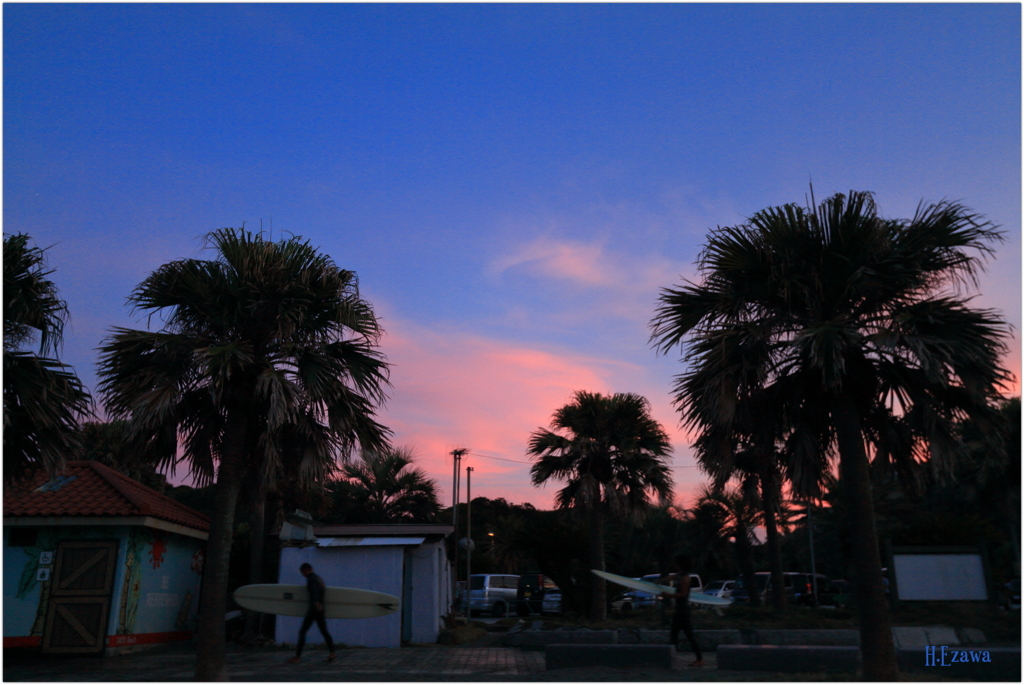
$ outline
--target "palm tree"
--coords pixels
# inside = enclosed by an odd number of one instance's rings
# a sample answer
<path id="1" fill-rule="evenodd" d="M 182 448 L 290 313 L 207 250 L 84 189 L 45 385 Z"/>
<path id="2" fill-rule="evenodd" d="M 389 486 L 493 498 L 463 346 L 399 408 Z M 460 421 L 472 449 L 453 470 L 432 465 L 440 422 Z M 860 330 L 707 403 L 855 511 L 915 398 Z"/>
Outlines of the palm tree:
<path id="1" fill-rule="evenodd" d="M 380 523 L 428 523 L 435 520 L 440 510 L 440 504 L 436 491 L 436 483 L 421 469 L 412 467 L 414 456 L 409 447 L 383 450 L 363 450 L 361 462 L 349 462 L 342 467 L 340 477 L 328 484 L 334 500 L 334 513 L 326 520 L 331 521 L 338 519 L 343 523 L 375 524 Z"/>
<path id="2" fill-rule="evenodd" d="M 853 192 L 848 198 L 840 194 L 807 209 L 792 205 L 763 209 L 743 225 L 712 230 L 700 259 L 701 282 L 663 291 L 651 338 L 662 353 L 680 344 L 691 369 L 676 380 L 676 402 L 690 426 L 727 436 L 717 442 L 726 446 L 736 426 L 739 402 L 765 392 L 773 398 L 803 456 L 838 452 L 840 474 L 847 487 L 865 677 L 893 680 L 897 673 L 872 505 L 870 466 L 865 440 L 876 450 L 897 448 L 903 458 L 948 462 L 956 452 L 955 423 L 967 415 L 993 428 L 998 418 L 993 407 L 998 385 L 1009 377 L 999 362 L 1007 327 L 995 312 L 970 308 L 965 292 L 1000 234 L 992 225 L 953 201 L 920 206 L 911 220 L 880 218 L 871 193 Z M 902 431 L 888 433 L 885 445 L 875 430 L 880 415 L 899 418 Z M 723 450 L 719 457 L 726 462 L 732 457 Z"/>
<path id="3" fill-rule="evenodd" d="M 588 515 L 590 531 L 590 560 L 592 569 L 605 570 L 603 519 L 605 509 L 631 516 L 639 523 L 650 504 L 651 497 L 664 504 L 672 499 L 672 483 L 667 462 L 671 450 L 667 434 L 649 414 L 649 404 L 645 398 L 631 393 L 616 393 L 611 397 L 579 390 L 572 401 L 555 412 L 551 424 L 552 430 L 540 429 L 531 434 L 527 454 L 537 459 L 531 469 L 532 482 L 539 486 L 552 478 L 568 483 L 557 493 L 555 501 L 558 508 L 579 508 Z M 590 611 L 593 620 L 603 620 L 606 614 L 604 580 L 594 579 Z"/>
<path id="4" fill-rule="evenodd" d="M 52 477 L 62 468 L 67 458 L 77 447 L 77 425 L 79 419 L 91 415 L 91 398 L 71 368 L 53 357 L 61 346 L 63 329 L 69 313 L 45 265 L 45 250 L 29 245 L 29 235 L 17 234 L 4 237 L 3 252 L 4 273 L 3 418 L 4 480 L 10 483 L 39 468 L 45 469 Z M 38 335 L 38 354 L 19 349 L 32 343 Z"/>
<path id="5" fill-rule="evenodd" d="M 124 420 L 116 420 L 107 422 L 85 422 L 79 428 L 80 451 L 75 455 L 78 459 L 99 461 L 127 476 L 161 492 L 166 489 L 167 480 L 165 475 L 157 471 L 156 466 L 167 459 L 168 455 L 162 454 L 158 451 L 159 446 L 145 441 L 132 431 L 129 422 Z"/>
<path id="6" fill-rule="evenodd" d="M 702 541 L 704 550 L 713 550 L 721 547 L 730 539 L 734 542 L 738 564 L 743 577 L 751 588 L 750 599 L 751 606 L 760 606 L 760 594 L 754 590 L 753 582 L 755 570 L 751 546 L 756 542 L 755 527 L 763 521 L 756 479 L 748 478 L 734 488 L 717 488 L 709 485 L 702 488 L 694 505 L 687 513 L 687 520 L 703 532 Z"/>
<path id="7" fill-rule="evenodd" d="M 161 315 L 164 327 L 158 332 L 117 328 L 101 348 L 100 377 L 107 410 L 113 417 L 129 419 L 137 433 L 168 444 L 182 443 L 182 456 L 201 485 L 216 479 L 217 490 L 200 601 L 196 677 L 200 680 L 225 679 L 226 673 L 224 623 L 227 595 L 227 574 L 236 505 L 246 472 L 258 472 L 257 482 L 269 489 L 277 478 L 294 472 L 309 482 L 324 482 L 336 459 L 346 459 L 355 445 L 374 449 L 386 446 L 389 431 L 374 420 L 375 409 L 384 402 L 388 366 L 375 347 L 382 332 L 369 303 L 360 298 L 355 273 L 338 268 L 333 261 L 297 236 L 274 243 L 247 230 L 226 228 L 208 234 L 205 244 L 216 252 L 212 260 L 189 259 L 171 262 L 154 271 L 128 298 L 138 312 Z"/>

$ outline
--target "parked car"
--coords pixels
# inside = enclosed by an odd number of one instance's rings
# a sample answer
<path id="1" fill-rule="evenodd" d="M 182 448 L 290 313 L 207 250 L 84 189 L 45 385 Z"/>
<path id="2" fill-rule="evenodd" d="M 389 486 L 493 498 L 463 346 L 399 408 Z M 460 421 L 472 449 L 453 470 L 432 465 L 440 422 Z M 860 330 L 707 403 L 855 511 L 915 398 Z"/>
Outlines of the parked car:
<path id="1" fill-rule="evenodd" d="M 830 581 L 824 590 L 819 590 L 819 606 L 826 607 L 844 608 L 847 604 L 849 598 L 847 581 L 839 579 Z"/>
<path id="2" fill-rule="evenodd" d="M 733 581 L 732 598 L 734 603 L 741 604 L 745 604 L 749 603 L 749 588 L 744 576 L 740 575 Z"/>
<path id="3" fill-rule="evenodd" d="M 519 616 L 528 616 L 543 613 L 544 599 L 551 593 L 559 593 L 559 589 L 552 579 L 539 573 L 521 574 L 518 579 L 516 601 L 516 611 Z"/>
<path id="4" fill-rule="evenodd" d="M 613 610 L 625 612 L 656 606 L 659 600 L 659 596 L 654 594 L 636 590 L 630 590 L 620 594 L 613 599 L 611 604 Z M 661 585 L 674 586 L 676 574 L 672 573 L 665 576 L 658 574 L 649 574 L 638 578 L 638 580 Z M 701 592 L 703 587 L 700 576 L 696 574 L 690 574 L 690 592 Z"/>
<path id="5" fill-rule="evenodd" d="M 658 597 L 651 593 L 631 590 L 618 594 L 612 601 L 611 605 L 613 610 L 628 613 L 636 610 L 649 608 L 657 605 Z"/>
<path id="6" fill-rule="evenodd" d="M 829 580 L 824 574 L 796 573 L 792 575 L 792 594 L 786 597 L 799 605 L 814 606 L 814 599 L 815 585 L 818 593 L 819 605 L 821 604 L 821 598 L 829 584 Z"/>
<path id="7" fill-rule="evenodd" d="M 469 615 L 482 612 L 489 612 L 495 616 L 505 616 L 516 603 L 519 576 L 506 574 L 475 574 L 470 576 Z"/>
<path id="8" fill-rule="evenodd" d="M 814 579 L 816 575 L 820 601 L 822 588 L 827 586 L 829 582 L 827 577 L 822 574 L 816 574 L 796 572 L 783 572 L 784 593 L 788 602 L 809 605 L 813 605 L 813 595 Z M 754 591 L 758 592 L 762 602 L 770 601 L 772 590 L 770 572 L 756 572 L 754 578 Z M 749 603 L 750 593 L 751 588 L 741 575 L 734 582 L 732 597 L 735 603 Z"/>
<path id="9" fill-rule="evenodd" d="M 731 599 L 733 590 L 735 584 L 735 580 L 718 580 L 713 581 L 703 588 L 702 592 L 711 596 L 723 599 Z"/>

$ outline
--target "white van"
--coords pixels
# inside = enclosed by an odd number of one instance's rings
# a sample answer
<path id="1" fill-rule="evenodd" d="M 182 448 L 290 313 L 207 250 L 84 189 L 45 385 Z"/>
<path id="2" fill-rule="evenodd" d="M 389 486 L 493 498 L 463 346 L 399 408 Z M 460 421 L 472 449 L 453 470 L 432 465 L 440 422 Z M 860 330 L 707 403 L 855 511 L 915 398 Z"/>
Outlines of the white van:
<path id="1" fill-rule="evenodd" d="M 510 610 L 516 606 L 519 576 L 502 574 L 475 574 L 470 576 L 470 596 L 469 603 L 470 615 L 481 612 L 489 612 L 495 616 L 506 616 Z"/>
<path id="2" fill-rule="evenodd" d="M 646 575 L 640 578 L 641 580 L 652 583 L 673 587 L 675 586 L 676 573 L 671 573 L 666 576 L 659 574 L 652 574 Z M 700 576 L 695 573 L 690 573 L 690 592 L 701 592 L 703 588 L 702 582 Z"/>

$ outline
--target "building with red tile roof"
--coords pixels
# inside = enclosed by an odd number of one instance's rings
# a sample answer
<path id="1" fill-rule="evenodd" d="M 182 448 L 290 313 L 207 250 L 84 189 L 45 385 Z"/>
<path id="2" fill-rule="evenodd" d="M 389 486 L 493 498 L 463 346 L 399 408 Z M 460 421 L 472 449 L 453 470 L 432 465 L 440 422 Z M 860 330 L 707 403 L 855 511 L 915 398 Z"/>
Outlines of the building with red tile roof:
<path id="1" fill-rule="evenodd" d="M 51 481 L 42 470 L 21 485 L 5 489 L 3 503 L 4 525 L 111 525 L 115 522 L 128 525 L 141 525 L 206 540 L 209 527 L 208 517 L 96 461 L 70 461 L 61 475 Z"/>
<path id="2" fill-rule="evenodd" d="M 98 653 L 113 654 L 192 637 L 197 619 L 198 601 L 209 521 L 206 516 L 96 461 L 72 461 L 53 479 L 41 471 L 17 485 L 5 487 L 3 505 L 4 647 L 39 648 L 45 653 Z"/>

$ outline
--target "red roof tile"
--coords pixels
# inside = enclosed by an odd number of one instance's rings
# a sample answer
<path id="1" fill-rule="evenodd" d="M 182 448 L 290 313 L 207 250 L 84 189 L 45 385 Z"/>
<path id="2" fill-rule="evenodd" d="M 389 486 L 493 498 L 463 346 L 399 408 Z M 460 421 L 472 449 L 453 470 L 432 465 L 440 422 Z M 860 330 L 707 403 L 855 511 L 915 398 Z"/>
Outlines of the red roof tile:
<path id="1" fill-rule="evenodd" d="M 42 470 L 24 484 L 4 489 L 3 512 L 4 517 L 49 517 L 82 516 L 96 517 L 149 516 L 205 531 L 209 530 L 209 519 L 202 514 L 96 461 L 70 461 L 61 476 L 75 477 L 41 493 L 38 489 L 50 481 Z"/>

